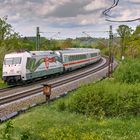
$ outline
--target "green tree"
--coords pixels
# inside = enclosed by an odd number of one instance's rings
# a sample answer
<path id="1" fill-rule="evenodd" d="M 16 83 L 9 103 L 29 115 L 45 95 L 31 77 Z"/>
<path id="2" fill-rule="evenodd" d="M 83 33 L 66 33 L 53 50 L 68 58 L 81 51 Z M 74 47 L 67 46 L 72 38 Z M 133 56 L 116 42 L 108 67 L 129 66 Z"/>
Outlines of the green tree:
<path id="1" fill-rule="evenodd" d="M 12 26 L 11 25 L 7 23 L 7 17 L 6 16 L 2 18 L 0 18 L 0 41 L 4 40 L 5 39 L 11 35 L 12 30 Z"/>
<path id="2" fill-rule="evenodd" d="M 130 46 L 128 50 L 126 51 L 128 51 L 128 55 L 132 57 L 130 58 L 135 58 L 139 56 L 140 52 L 140 25 L 138 25 L 134 31 L 129 42 L 129 46 Z"/>
<path id="3" fill-rule="evenodd" d="M 121 59 L 123 55 L 124 57 L 124 53 L 127 43 L 128 45 L 129 39 L 130 41 L 132 30 L 133 32 L 132 28 L 126 25 L 120 25 L 117 30 L 117 32 L 119 35 L 121 39 Z"/>
<path id="4" fill-rule="evenodd" d="M 52 39 L 50 40 L 46 39 L 42 41 L 40 47 L 41 45 L 41 50 L 59 50 L 60 49 L 60 45 L 59 41 L 55 40 L 56 39 Z"/>
<path id="5" fill-rule="evenodd" d="M 33 49 L 33 45 L 35 45 L 29 41 L 28 42 L 23 40 L 19 34 L 19 33 L 14 32 L 14 30 L 13 30 L 11 25 L 8 23 L 7 22 L 7 17 L 2 17 L 4 18 L 0 18 L 0 78 L 1 76 L 2 66 L 4 55 L 7 53 L 9 53 L 17 50 L 26 49 L 32 50 Z"/>
<path id="6" fill-rule="evenodd" d="M 63 49 L 67 48 L 71 48 L 73 46 L 72 41 L 72 39 L 67 39 L 62 43 L 61 48 Z"/>

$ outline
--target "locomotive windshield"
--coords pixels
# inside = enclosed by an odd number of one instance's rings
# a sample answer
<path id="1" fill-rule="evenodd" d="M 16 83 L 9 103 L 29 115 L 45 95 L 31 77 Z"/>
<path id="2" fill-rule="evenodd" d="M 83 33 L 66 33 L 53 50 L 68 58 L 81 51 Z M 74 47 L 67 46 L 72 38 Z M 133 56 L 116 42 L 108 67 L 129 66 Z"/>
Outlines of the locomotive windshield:
<path id="1" fill-rule="evenodd" d="M 6 65 L 20 64 L 21 64 L 21 57 L 14 57 L 12 58 L 5 58 L 4 63 Z"/>

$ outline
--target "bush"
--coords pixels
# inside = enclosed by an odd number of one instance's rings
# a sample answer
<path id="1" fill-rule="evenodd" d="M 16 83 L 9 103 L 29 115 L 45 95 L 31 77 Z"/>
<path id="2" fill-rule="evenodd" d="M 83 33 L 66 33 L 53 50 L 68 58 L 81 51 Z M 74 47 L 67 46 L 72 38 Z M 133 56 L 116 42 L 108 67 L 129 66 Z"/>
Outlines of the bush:
<path id="1" fill-rule="evenodd" d="M 64 101 L 60 100 L 57 104 L 57 107 L 59 111 L 64 111 L 66 109 L 66 105 Z"/>
<path id="2" fill-rule="evenodd" d="M 1 132 L 3 136 L 3 138 L 1 139 L 8 140 L 12 140 L 13 127 L 14 129 L 13 124 L 11 120 L 7 122 L 4 130 L 2 131 L 4 132 Z"/>
<path id="3" fill-rule="evenodd" d="M 84 87 L 81 87 L 69 100 L 68 107 L 70 111 L 78 113 L 81 113 L 85 115 L 88 115 L 96 117 L 109 116 L 114 116 L 140 115 L 140 84 L 130 85 L 129 85 L 125 83 L 115 83 L 112 81 L 102 81 L 102 82 L 92 85 L 88 85 Z"/>
<path id="4" fill-rule="evenodd" d="M 135 83 L 140 82 L 140 61 L 135 59 L 136 60 L 126 60 L 123 62 L 122 63 L 117 69 L 114 74 L 114 78 L 121 82 L 131 83 Z"/>

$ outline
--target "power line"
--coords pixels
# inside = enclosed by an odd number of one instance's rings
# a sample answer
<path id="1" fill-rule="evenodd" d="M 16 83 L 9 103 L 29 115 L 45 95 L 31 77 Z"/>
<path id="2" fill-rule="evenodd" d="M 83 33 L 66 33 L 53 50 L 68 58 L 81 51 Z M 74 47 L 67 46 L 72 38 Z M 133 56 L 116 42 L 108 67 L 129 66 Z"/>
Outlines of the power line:
<path id="1" fill-rule="evenodd" d="M 118 5 L 119 1 L 120 0 L 114 0 L 112 5 L 110 5 L 112 6 L 102 12 L 104 16 L 105 15 L 107 17 L 113 17 L 108 14 L 111 10 L 112 9 Z M 135 18 L 137 19 L 124 20 L 116 20 L 106 19 L 106 21 L 113 22 L 127 22 L 140 21 L 140 18 Z"/>
<path id="2" fill-rule="evenodd" d="M 136 21 L 140 21 L 140 18 L 135 18 L 137 19 L 127 20 L 114 20 L 106 19 L 106 21 L 113 22 L 131 22 Z"/>
<path id="3" fill-rule="evenodd" d="M 56 31 L 50 32 L 44 32 L 40 31 L 39 33 L 47 34 L 52 33 L 61 33 L 59 32 L 54 32 Z"/>
<path id="4" fill-rule="evenodd" d="M 119 2 L 119 0 L 115 1 L 117 0 L 114 0 L 113 4 L 111 5 L 112 6 L 102 12 L 103 14 L 104 15 L 110 17 L 112 17 L 108 14 L 110 11 L 110 10 L 117 6 Z"/>

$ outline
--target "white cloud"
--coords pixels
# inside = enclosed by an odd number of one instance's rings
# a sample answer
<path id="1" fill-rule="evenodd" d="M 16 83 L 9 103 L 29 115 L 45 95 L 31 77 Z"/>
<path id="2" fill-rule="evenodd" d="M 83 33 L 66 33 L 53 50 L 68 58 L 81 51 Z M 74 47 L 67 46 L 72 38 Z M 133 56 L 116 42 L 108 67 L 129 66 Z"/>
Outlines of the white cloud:
<path id="1" fill-rule="evenodd" d="M 129 20 L 139 18 L 139 16 L 140 10 L 138 9 L 132 10 L 128 9 L 124 9 L 121 13 L 121 17 L 118 17 L 119 20 Z"/>
<path id="2" fill-rule="evenodd" d="M 129 2 L 140 3 L 140 0 L 129 0 Z"/>
<path id="3" fill-rule="evenodd" d="M 103 8 L 105 8 L 109 5 L 106 3 L 109 3 L 105 0 L 96 0 L 92 1 L 83 8 L 88 11 L 97 10 Z"/>

